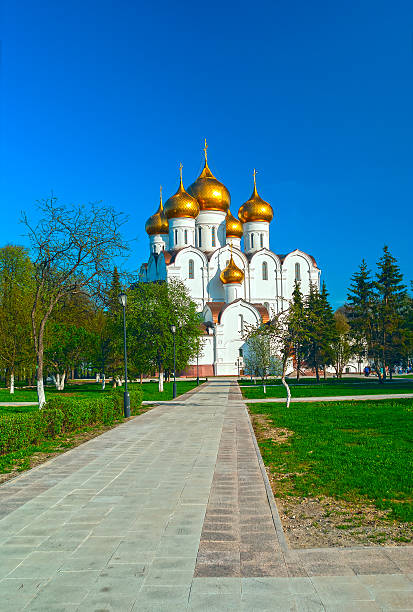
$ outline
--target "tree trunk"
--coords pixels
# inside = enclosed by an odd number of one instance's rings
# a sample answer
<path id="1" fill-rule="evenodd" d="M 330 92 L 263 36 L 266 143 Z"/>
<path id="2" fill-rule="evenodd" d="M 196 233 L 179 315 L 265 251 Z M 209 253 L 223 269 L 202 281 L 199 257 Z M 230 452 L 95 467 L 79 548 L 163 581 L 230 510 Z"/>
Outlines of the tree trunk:
<path id="1" fill-rule="evenodd" d="M 97 384 L 99 381 L 99 379 L 100 377 L 98 372 L 96 372 L 96 375 L 95 380 Z"/>
<path id="2" fill-rule="evenodd" d="M 10 376 L 10 394 L 14 394 L 15 388 L 15 379 L 14 372 L 12 369 Z"/>
<path id="3" fill-rule="evenodd" d="M 326 379 L 326 367 L 327 366 L 323 365 L 323 377 L 325 381 Z"/>
<path id="4" fill-rule="evenodd" d="M 103 372 L 101 382 L 101 386 L 102 390 L 106 390 L 105 389 L 106 382 L 105 375 Z"/>
<path id="5" fill-rule="evenodd" d="M 164 374 L 163 369 L 161 366 L 159 369 L 159 375 L 158 390 L 159 392 L 163 392 L 164 388 Z"/>
<path id="6" fill-rule="evenodd" d="M 287 393 L 287 398 L 286 405 L 287 409 L 289 408 L 291 399 L 291 395 L 290 388 L 285 379 L 287 366 L 288 359 L 285 359 L 283 365 L 283 369 L 282 376 L 281 380 L 283 385 L 286 389 Z"/>
<path id="7" fill-rule="evenodd" d="M 297 350 L 296 361 L 296 365 L 297 369 L 296 376 L 296 380 L 299 381 L 300 379 L 300 373 L 301 359 L 298 351 Z"/>
<path id="8" fill-rule="evenodd" d="M 43 376 L 43 355 L 37 355 L 37 390 L 39 409 L 42 409 L 46 401 L 45 396 Z"/>
<path id="9" fill-rule="evenodd" d="M 315 366 L 316 378 L 318 384 L 320 381 L 319 372 L 318 363 L 316 363 Z"/>
<path id="10" fill-rule="evenodd" d="M 142 386 L 143 380 L 143 376 L 141 372 L 140 377 L 140 383 Z"/>

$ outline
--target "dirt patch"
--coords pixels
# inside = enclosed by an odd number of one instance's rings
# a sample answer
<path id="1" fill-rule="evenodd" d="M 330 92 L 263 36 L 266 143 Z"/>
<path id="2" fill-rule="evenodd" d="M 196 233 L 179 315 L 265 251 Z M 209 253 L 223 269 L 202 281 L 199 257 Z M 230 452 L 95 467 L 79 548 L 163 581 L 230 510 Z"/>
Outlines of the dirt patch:
<path id="1" fill-rule="evenodd" d="M 273 473 L 266 467 L 267 474 L 272 488 L 286 536 L 292 548 L 317 548 L 330 547 L 394 545 L 411 545 L 413 541 L 413 524 L 389 519 L 390 510 L 379 510 L 373 505 L 362 503 L 337 500 L 331 497 L 300 497 L 288 494 L 280 495 L 280 489 L 289 493 L 292 488 L 291 477 L 295 475 L 286 471 Z M 280 444 L 286 443 L 293 432 L 282 428 L 274 428 L 266 415 L 250 415 L 258 441 L 271 439 Z"/>
<path id="2" fill-rule="evenodd" d="M 257 434 L 257 438 L 262 439 L 270 439 L 276 442 L 281 444 L 287 442 L 289 437 L 294 433 L 286 428 L 281 428 L 273 427 L 267 416 L 259 414 L 254 414 L 256 415 L 251 415 L 253 427 Z"/>

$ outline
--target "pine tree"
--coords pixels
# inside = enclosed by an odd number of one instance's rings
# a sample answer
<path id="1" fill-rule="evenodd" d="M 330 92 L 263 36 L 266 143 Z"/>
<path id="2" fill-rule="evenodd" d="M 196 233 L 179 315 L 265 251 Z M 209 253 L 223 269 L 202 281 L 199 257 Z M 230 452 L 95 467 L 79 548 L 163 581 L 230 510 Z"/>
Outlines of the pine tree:
<path id="1" fill-rule="evenodd" d="M 321 292 L 319 296 L 320 327 L 319 332 L 320 355 L 323 368 L 324 378 L 326 378 L 326 366 L 332 364 L 334 360 L 332 349 L 332 345 L 336 341 L 337 335 L 337 329 L 333 311 L 328 299 L 328 293 L 325 282 L 323 282 Z"/>
<path id="2" fill-rule="evenodd" d="M 407 335 L 403 324 L 402 309 L 406 299 L 406 286 L 402 284 L 403 276 L 400 271 L 397 261 L 391 254 L 386 245 L 383 249 L 383 255 L 377 263 L 378 269 L 374 286 L 377 296 L 377 323 L 378 335 L 377 342 L 383 366 L 383 378 L 386 379 L 386 367 L 388 367 L 391 380 L 393 367 L 403 351 L 403 346 L 407 340 Z"/>
<path id="3" fill-rule="evenodd" d="M 289 311 L 288 322 L 294 340 L 293 345 L 294 354 L 296 362 L 296 376 L 298 381 L 300 377 L 300 368 L 302 363 L 304 348 L 304 346 L 307 340 L 307 327 L 306 314 L 304 302 L 300 287 L 299 282 L 295 281 L 293 293 Z"/>

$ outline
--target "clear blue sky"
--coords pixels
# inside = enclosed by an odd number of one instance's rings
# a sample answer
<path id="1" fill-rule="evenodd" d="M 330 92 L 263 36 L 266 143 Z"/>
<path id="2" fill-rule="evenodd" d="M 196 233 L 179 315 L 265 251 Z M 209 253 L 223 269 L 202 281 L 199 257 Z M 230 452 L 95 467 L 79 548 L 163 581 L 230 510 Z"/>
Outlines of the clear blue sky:
<path id="1" fill-rule="evenodd" d="M 160 182 L 167 198 L 178 188 L 178 162 L 184 163 L 184 183 L 192 183 L 201 168 L 203 139 L 208 138 L 211 171 L 230 189 L 234 214 L 252 191 L 252 168 L 257 167 L 259 193 L 272 204 L 275 216 L 271 226 L 271 249 L 282 254 L 298 247 L 316 257 L 336 307 L 345 300 L 349 278 L 363 257 L 373 266 L 386 242 L 399 261 L 406 279 L 412 279 L 413 205 L 413 6 L 412 0 L 341 2 L 300 0 L 257 2 L 163 2 L 67 0 L 4 1 L 1 16 L 2 59 L 1 82 L 1 210 L 0 243 L 24 242 L 18 221 L 21 209 L 36 217 L 35 201 L 48 196 L 51 190 L 65 203 L 102 200 L 129 215 L 126 237 L 134 240 L 128 267 L 136 270 L 149 253 L 143 224 L 157 206 Z"/>

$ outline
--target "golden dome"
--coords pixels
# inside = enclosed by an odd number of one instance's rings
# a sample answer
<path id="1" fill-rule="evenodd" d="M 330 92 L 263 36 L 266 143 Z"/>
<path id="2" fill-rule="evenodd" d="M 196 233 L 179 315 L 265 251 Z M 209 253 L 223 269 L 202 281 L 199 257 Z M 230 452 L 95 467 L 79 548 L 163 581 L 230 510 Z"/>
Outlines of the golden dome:
<path id="1" fill-rule="evenodd" d="M 233 259 L 232 252 L 231 253 L 231 257 L 229 262 L 225 269 L 220 273 L 220 278 L 223 284 L 237 283 L 241 283 L 244 279 L 244 273 L 235 263 Z"/>
<path id="2" fill-rule="evenodd" d="M 148 235 L 169 234 L 169 225 L 163 208 L 162 197 L 162 186 L 160 189 L 160 203 L 157 212 L 148 219 L 145 225 L 145 229 Z"/>
<path id="3" fill-rule="evenodd" d="M 205 163 L 202 172 L 196 181 L 188 187 L 188 193 L 197 199 L 201 210 L 221 211 L 226 213 L 230 205 L 230 195 L 228 189 L 219 181 L 215 178 L 208 167 L 207 158 L 207 144 L 205 139 L 205 146 L 204 150 L 205 156 Z"/>
<path id="4" fill-rule="evenodd" d="M 226 220 L 226 237 L 242 238 L 243 234 L 243 230 L 242 223 L 232 215 L 231 211 L 228 209 Z"/>
<path id="5" fill-rule="evenodd" d="M 257 192 L 256 185 L 256 172 L 254 168 L 254 185 L 253 192 L 249 200 L 244 203 L 240 208 L 238 214 L 239 220 L 243 223 L 254 221 L 264 221 L 269 223 L 273 218 L 273 211 L 271 205 L 260 197 Z"/>
<path id="6" fill-rule="evenodd" d="M 182 179 L 182 163 L 180 166 L 180 184 L 176 193 L 168 199 L 165 205 L 165 214 L 168 219 L 185 217 L 196 218 L 199 213 L 199 206 L 197 200 L 184 190 Z"/>

